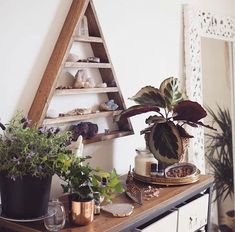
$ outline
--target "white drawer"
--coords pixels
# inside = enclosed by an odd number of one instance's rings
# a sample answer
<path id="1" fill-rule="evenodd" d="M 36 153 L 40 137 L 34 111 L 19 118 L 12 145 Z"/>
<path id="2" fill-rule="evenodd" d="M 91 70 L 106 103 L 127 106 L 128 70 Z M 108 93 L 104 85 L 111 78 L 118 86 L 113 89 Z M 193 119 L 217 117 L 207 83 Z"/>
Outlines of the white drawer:
<path id="1" fill-rule="evenodd" d="M 143 226 L 140 227 L 136 229 L 136 231 L 147 232 L 160 232 L 164 231 L 169 232 L 177 232 L 177 216 L 178 212 L 176 211 L 173 212 L 158 220 L 149 225 Z"/>
<path id="2" fill-rule="evenodd" d="M 178 232 L 193 232 L 206 225 L 207 224 L 208 208 L 209 194 L 206 194 L 190 202 L 185 205 L 180 207 L 178 210 Z"/>

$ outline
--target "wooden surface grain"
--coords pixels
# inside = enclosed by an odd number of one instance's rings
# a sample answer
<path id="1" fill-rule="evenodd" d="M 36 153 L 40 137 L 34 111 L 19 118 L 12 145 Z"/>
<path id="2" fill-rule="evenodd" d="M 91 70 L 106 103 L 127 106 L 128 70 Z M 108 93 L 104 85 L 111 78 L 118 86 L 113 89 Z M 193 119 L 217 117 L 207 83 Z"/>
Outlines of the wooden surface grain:
<path id="1" fill-rule="evenodd" d="M 122 230 L 129 225 L 135 222 L 141 221 L 143 218 L 150 214 L 155 213 L 157 214 L 158 211 L 161 211 L 169 206 L 172 206 L 176 202 L 192 194 L 203 188 L 209 184 L 213 183 L 213 178 L 206 176 L 201 176 L 200 180 L 196 183 L 189 185 L 180 186 L 174 187 L 161 187 L 159 197 L 152 199 L 148 201 L 144 201 L 144 205 L 133 204 L 135 208 L 134 209 L 133 214 L 128 217 L 120 218 L 115 218 L 110 215 L 106 213 L 102 213 L 101 215 L 95 217 L 95 220 L 89 225 L 84 227 L 74 228 L 68 228 L 61 231 L 66 232 L 111 232 L 118 231 Z M 123 194 L 116 198 L 114 202 L 125 202 L 130 203 L 131 201 L 127 198 L 125 194 Z"/>
<path id="2" fill-rule="evenodd" d="M 197 194 L 211 186 L 213 182 L 213 178 L 209 176 L 201 175 L 200 180 L 196 183 L 188 185 L 169 187 L 160 187 L 160 192 L 159 196 L 148 201 L 144 201 L 144 205 L 139 205 L 131 201 L 124 193 L 119 196 L 115 198 L 114 203 L 132 203 L 134 207 L 134 211 L 129 217 L 119 218 L 115 218 L 110 214 L 103 212 L 99 215 L 95 217 L 94 221 L 90 224 L 86 226 L 74 227 L 68 225 L 60 232 L 111 232 L 124 230 L 124 229 L 133 224 L 144 222 L 143 220 L 147 218 L 151 215 L 155 215 L 157 216 L 166 211 L 176 206 L 181 202 L 190 198 L 194 195 Z M 42 222 L 34 223 L 23 223 L 23 224 L 8 222 L 0 218 L 0 225 L 7 225 L 19 232 L 28 232 L 45 231 Z"/>

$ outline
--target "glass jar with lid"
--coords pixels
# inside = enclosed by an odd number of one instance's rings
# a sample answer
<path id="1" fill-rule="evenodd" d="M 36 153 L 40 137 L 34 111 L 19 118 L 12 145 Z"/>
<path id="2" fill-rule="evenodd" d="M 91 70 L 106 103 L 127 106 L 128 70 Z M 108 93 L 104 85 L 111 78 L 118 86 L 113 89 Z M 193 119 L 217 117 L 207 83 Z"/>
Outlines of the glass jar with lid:
<path id="1" fill-rule="evenodd" d="M 52 214 L 44 219 L 44 224 L 47 230 L 50 231 L 55 232 L 59 231 L 64 227 L 66 219 L 65 209 L 62 203 L 57 199 L 53 199 L 49 202 L 48 206 L 48 210 L 53 212 Z"/>
<path id="2" fill-rule="evenodd" d="M 158 162 L 151 152 L 147 149 L 136 149 L 137 156 L 136 154 L 135 159 L 135 173 L 139 175 L 146 176 L 150 176 L 151 170 L 151 164 L 154 163 L 158 164 Z"/>

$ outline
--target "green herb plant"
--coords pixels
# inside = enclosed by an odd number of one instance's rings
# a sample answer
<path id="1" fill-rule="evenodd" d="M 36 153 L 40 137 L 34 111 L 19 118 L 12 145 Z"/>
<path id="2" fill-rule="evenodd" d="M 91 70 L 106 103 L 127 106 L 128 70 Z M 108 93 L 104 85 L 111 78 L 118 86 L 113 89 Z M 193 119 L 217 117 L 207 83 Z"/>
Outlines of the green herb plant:
<path id="1" fill-rule="evenodd" d="M 105 197 L 104 198 L 106 202 L 111 202 L 114 197 L 115 197 L 117 193 L 120 193 L 124 191 L 118 174 L 117 173 L 115 169 L 114 169 L 110 172 L 105 172 L 99 169 L 96 169 L 96 173 L 94 175 L 92 179 L 93 190 L 100 193 L 101 197 Z M 106 178 L 107 182 L 108 183 L 104 186 L 102 186 L 101 181 L 102 183 L 102 178 Z"/>
<path id="2" fill-rule="evenodd" d="M 99 192 L 101 197 L 102 197 L 107 201 L 111 201 L 117 193 L 124 192 L 118 175 L 115 169 L 110 172 L 106 172 L 98 168 L 94 169 L 91 168 L 87 162 L 85 165 L 85 161 L 91 157 L 87 156 L 85 157 L 76 157 L 71 164 L 69 168 L 64 172 L 60 174 L 60 175 L 65 182 L 62 186 L 64 192 L 69 192 L 72 196 L 73 200 L 80 201 L 86 201 L 90 200 L 94 198 L 94 192 Z M 107 179 L 107 185 L 103 186 L 101 184 L 102 177 Z"/>
<path id="3" fill-rule="evenodd" d="M 19 113 L 6 125 L 0 124 L 3 132 L 0 136 L 0 173 L 6 175 L 14 180 L 18 177 L 22 177 L 28 175 L 42 178 L 68 169 L 72 160 L 73 154 L 67 147 L 71 136 L 69 132 L 61 132 L 59 128 L 55 128 L 37 127 L 37 125 L 30 125 L 30 121 Z"/>
<path id="4" fill-rule="evenodd" d="M 58 128 L 51 127 L 47 128 L 43 126 L 38 128 L 37 125 L 31 125 L 29 120 L 18 113 L 7 125 L 0 124 L 0 128 L 3 130 L 3 134 L 0 134 L 0 174 L 5 175 L 14 180 L 19 177 L 22 177 L 28 175 L 41 178 L 55 174 L 56 174 L 66 182 L 62 185 L 64 192 L 68 192 L 72 193 L 75 200 L 84 201 L 91 199 L 93 199 L 93 192 L 98 191 L 109 200 L 111 200 L 116 192 L 121 192 L 122 188 L 117 174 L 115 170 L 109 173 L 98 169 L 94 170 L 86 161 L 91 157 L 87 156 L 83 157 L 78 157 L 71 152 L 68 147 L 71 140 L 71 132 L 63 132 Z M 102 189 L 99 185 L 102 176 L 107 178 L 108 182 L 107 186 Z"/>
<path id="5" fill-rule="evenodd" d="M 61 178 L 66 182 L 62 184 L 62 187 L 64 191 L 64 192 L 68 192 L 73 195 L 73 200 L 78 201 L 87 201 L 93 199 L 92 179 L 93 175 L 93 169 L 88 165 L 90 164 L 84 164 L 82 163 L 91 157 L 88 156 L 86 157 L 75 157 L 73 161 L 71 163 L 69 168 L 60 174 Z"/>

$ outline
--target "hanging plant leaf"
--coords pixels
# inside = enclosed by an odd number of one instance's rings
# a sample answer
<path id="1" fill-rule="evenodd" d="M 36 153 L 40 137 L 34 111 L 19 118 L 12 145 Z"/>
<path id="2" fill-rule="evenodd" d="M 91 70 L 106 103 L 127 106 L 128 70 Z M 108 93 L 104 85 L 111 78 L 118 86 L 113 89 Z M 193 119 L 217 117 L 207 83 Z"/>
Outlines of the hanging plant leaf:
<path id="1" fill-rule="evenodd" d="M 156 123 L 162 123 L 166 122 L 166 118 L 165 118 L 161 116 L 153 115 L 155 116 L 149 116 L 145 121 L 146 124 L 150 125 Z"/>
<path id="2" fill-rule="evenodd" d="M 174 106 L 181 101 L 185 100 L 184 99 L 183 95 L 179 90 L 179 81 L 177 78 L 171 77 L 166 79 L 161 83 L 160 88 L 161 93 L 165 96 L 166 105 L 169 111 L 171 111 Z"/>
<path id="3" fill-rule="evenodd" d="M 133 100 L 137 103 L 143 105 L 154 105 L 160 107 L 165 107 L 166 105 L 166 103 L 164 97 L 160 91 L 160 90 L 151 86 L 148 86 L 144 87 L 136 93 L 133 97 L 132 97 L 128 99 Z"/>
<path id="4" fill-rule="evenodd" d="M 170 165 L 179 162 L 180 157 L 183 151 L 182 140 L 178 131 L 176 127 L 173 122 L 169 122 L 164 123 L 156 124 L 151 131 L 148 143 L 150 151 L 152 152 L 156 159 L 168 165 Z"/>
<path id="5" fill-rule="evenodd" d="M 178 125 L 176 125 L 177 128 L 181 138 L 191 138 L 195 137 L 189 134 L 188 133 L 182 126 Z"/>
<path id="6" fill-rule="evenodd" d="M 207 113 L 199 103 L 188 100 L 187 100 L 180 102 L 174 107 L 173 112 L 177 115 L 172 118 L 175 120 L 181 120 L 193 122 L 197 122 L 201 119 L 205 117 L 206 117 Z"/>
<path id="7" fill-rule="evenodd" d="M 144 113 L 153 111 L 158 112 L 160 111 L 159 107 L 151 105 L 134 105 L 136 106 L 132 106 L 127 109 L 122 111 L 120 114 L 115 117 L 115 121 L 118 121 L 122 118 L 127 118 Z"/>

